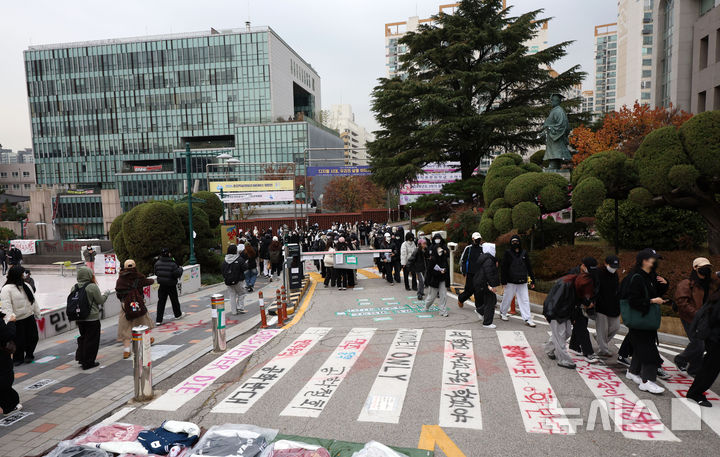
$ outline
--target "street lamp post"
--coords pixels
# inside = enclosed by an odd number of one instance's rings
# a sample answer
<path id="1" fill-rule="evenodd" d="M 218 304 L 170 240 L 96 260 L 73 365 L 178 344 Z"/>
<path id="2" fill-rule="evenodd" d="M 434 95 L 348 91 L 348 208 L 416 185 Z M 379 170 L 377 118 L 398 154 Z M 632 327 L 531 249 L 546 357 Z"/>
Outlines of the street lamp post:
<path id="1" fill-rule="evenodd" d="M 191 158 L 190 143 L 186 141 L 185 156 L 186 161 L 187 181 L 188 216 L 189 220 L 189 243 L 190 251 L 189 264 L 193 265 L 193 264 L 197 263 L 195 255 L 194 246 L 193 211 L 192 204 L 192 185 L 191 162 Z"/>

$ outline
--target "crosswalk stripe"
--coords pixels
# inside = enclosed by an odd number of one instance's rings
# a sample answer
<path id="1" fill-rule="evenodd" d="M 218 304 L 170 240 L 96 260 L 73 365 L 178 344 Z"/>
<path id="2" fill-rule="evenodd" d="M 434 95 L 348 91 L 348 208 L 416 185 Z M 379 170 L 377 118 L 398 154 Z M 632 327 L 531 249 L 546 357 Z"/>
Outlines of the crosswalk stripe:
<path id="1" fill-rule="evenodd" d="M 423 329 L 401 329 L 398 330 L 390 348 L 374 382 L 357 421 L 392 423 L 398 423 L 402 411 L 403 405 L 413 368 L 416 355 Z"/>
<path id="2" fill-rule="evenodd" d="M 659 417 L 642 402 L 639 398 L 620 378 L 611 368 L 587 363 L 583 358 L 575 357 L 574 361 L 577 366 L 576 370 L 597 399 L 603 401 L 603 406 L 608 412 L 616 427 L 626 438 L 640 440 L 680 441 L 662 422 Z"/>
<path id="3" fill-rule="evenodd" d="M 482 430 L 482 418 L 476 367 L 473 347 L 472 334 L 471 330 L 446 330 L 440 404 L 439 423 L 440 427 L 449 427 L 466 428 Z"/>
<path id="4" fill-rule="evenodd" d="M 522 331 L 498 331 L 497 334 L 511 378 L 525 427 L 526 432 L 533 433 L 561 434 L 566 435 L 575 433 L 575 428 L 567 418 L 539 362 Z"/>
<path id="5" fill-rule="evenodd" d="M 320 368 L 290 402 L 280 415 L 283 416 L 318 417 L 349 372 L 368 344 L 376 329 L 372 328 L 353 328 Z"/>
<path id="6" fill-rule="evenodd" d="M 208 387 L 229 370 L 248 357 L 282 331 L 281 329 L 264 329 L 251 336 L 241 344 L 231 349 L 208 364 L 144 408 L 151 410 L 175 411 Z"/>
<path id="7" fill-rule="evenodd" d="M 291 370 L 299 360 L 313 348 L 331 329 L 326 327 L 310 327 L 287 347 L 245 381 L 226 398 L 216 405 L 211 411 L 215 413 L 229 413 L 242 414 L 247 412 L 253 405 Z"/>

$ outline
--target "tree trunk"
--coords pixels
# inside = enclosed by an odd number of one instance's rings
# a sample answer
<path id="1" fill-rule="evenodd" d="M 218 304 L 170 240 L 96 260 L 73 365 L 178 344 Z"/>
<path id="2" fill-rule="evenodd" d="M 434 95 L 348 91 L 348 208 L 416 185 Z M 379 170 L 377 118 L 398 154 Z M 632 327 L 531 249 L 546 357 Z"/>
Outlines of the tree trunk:
<path id="1" fill-rule="evenodd" d="M 711 255 L 720 255 L 720 204 L 713 204 L 699 207 L 698 211 L 703 218 L 706 224 L 708 233 L 708 247 Z"/>

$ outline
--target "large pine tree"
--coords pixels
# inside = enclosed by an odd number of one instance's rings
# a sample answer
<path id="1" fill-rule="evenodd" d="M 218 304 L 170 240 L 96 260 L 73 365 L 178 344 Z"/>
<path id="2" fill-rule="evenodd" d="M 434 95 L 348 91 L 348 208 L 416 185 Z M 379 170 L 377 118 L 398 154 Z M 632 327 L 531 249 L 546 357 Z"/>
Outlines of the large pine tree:
<path id="1" fill-rule="evenodd" d="M 462 0 L 454 14 L 439 13 L 432 23 L 421 25 L 416 33 L 409 33 L 399 40 L 409 51 L 401 57 L 401 77 L 381 78 L 372 93 L 372 108 L 381 127 L 369 149 L 374 180 L 385 187 L 392 187 L 414 179 L 428 163 L 453 161 L 460 162 L 463 180 L 470 177 L 482 158 L 494 153 L 523 152 L 534 146 L 544 144 L 545 138 L 540 133 L 541 126 L 550 109 L 549 98 L 552 93 L 562 93 L 582 81 L 584 74 L 575 66 L 553 78 L 548 69 L 566 54 L 566 48 L 572 42 L 561 42 L 531 55 L 526 45 L 549 19 L 539 18 L 542 9 L 513 17 L 509 9 L 503 9 L 502 0 Z"/>

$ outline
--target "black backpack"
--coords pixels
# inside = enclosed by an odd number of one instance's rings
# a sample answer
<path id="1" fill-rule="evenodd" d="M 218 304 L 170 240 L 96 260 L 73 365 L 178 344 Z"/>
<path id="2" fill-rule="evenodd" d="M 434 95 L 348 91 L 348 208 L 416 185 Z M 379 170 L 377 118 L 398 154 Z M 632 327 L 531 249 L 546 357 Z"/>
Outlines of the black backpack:
<path id="1" fill-rule="evenodd" d="M 689 329 L 688 336 L 690 336 L 703 341 L 707 340 L 712 334 L 712 328 L 711 324 L 712 316 L 713 306 L 720 306 L 720 303 L 714 303 L 707 300 L 700 309 L 696 313 Z"/>
<path id="2" fill-rule="evenodd" d="M 74 290 L 68 295 L 67 300 L 66 315 L 70 321 L 84 320 L 89 316 L 90 310 L 90 303 L 85 289 L 90 284 L 86 284 L 85 286 L 79 288 L 76 286 Z"/>
<path id="3" fill-rule="evenodd" d="M 231 286 L 237 284 L 244 279 L 244 274 L 243 274 L 245 263 L 240 263 L 241 259 L 239 258 L 231 263 L 224 263 L 222 269 L 222 273 L 224 280 L 225 285 Z"/>
<path id="4" fill-rule="evenodd" d="M 557 279 L 549 291 L 543 305 L 543 314 L 549 322 L 552 320 L 564 321 L 570 319 L 575 303 L 576 298 L 575 293 L 574 278 L 570 281 L 566 281 L 567 276 Z"/>

